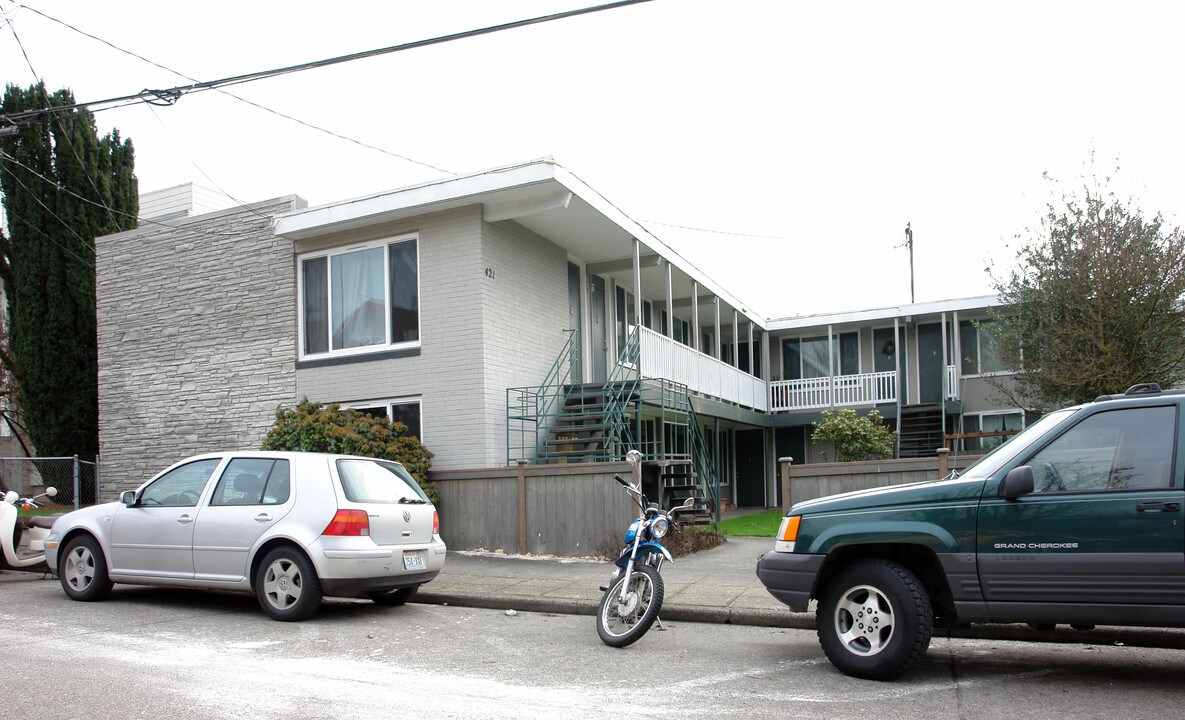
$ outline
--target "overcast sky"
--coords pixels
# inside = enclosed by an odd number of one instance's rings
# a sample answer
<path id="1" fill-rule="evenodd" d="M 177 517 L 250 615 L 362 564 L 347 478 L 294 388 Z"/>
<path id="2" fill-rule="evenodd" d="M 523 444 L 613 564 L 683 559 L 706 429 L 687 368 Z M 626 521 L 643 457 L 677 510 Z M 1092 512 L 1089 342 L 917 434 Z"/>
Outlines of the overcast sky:
<path id="1" fill-rule="evenodd" d="M 1090 173 L 1109 176 L 1118 165 L 1116 190 L 1179 225 L 1185 215 L 1180 39 L 1185 31 L 1185 3 L 1012 2 L 972 3 L 656 0 L 638 5 L 235 86 L 230 93 L 350 139 L 342 140 L 215 91 L 185 95 L 172 108 L 140 104 L 96 113 L 100 133 L 116 128 L 133 141 L 142 192 L 193 181 L 245 202 L 296 193 L 314 205 L 550 155 L 755 310 L 769 318 L 896 305 L 910 301 L 909 255 L 903 245 L 907 221 L 914 230 L 916 297 L 918 302 L 990 294 L 989 263 L 1001 274 L 1015 259 L 1016 235 L 1035 225 L 1045 204 Z M 565 0 L 402 0 L 386 2 L 169 2 L 0 0 L 0 61 L 6 81 L 24 86 L 41 77 L 51 89 L 69 87 L 81 103 L 185 84 L 189 80 L 113 49 L 110 44 L 200 81 L 213 80 L 598 4 Z M 31 7 L 111 44 L 101 43 L 33 12 Z"/>

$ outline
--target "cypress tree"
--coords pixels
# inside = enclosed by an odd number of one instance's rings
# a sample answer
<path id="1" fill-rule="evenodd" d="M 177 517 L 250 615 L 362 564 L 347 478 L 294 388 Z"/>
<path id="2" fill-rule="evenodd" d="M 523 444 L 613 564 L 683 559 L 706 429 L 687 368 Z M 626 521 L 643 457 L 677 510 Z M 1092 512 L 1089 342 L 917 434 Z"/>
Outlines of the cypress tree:
<path id="1" fill-rule="evenodd" d="M 0 137 L 0 191 L 9 223 L 9 237 L 0 237 L 0 277 L 5 283 L 9 312 L 8 347 L 0 351 L 0 359 L 16 381 L 25 432 L 39 456 L 79 456 L 92 459 L 98 452 L 98 414 L 95 279 L 95 237 L 137 227 L 138 195 L 132 144 L 114 131 L 100 139 L 91 113 L 83 109 L 58 110 L 20 127 L 19 132 Z M 42 83 L 24 89 L 10 84 L 6 89 L 0 109 L 5 114 L 74 104 L 73 94 L 65 89 L 48 94 Z"/>

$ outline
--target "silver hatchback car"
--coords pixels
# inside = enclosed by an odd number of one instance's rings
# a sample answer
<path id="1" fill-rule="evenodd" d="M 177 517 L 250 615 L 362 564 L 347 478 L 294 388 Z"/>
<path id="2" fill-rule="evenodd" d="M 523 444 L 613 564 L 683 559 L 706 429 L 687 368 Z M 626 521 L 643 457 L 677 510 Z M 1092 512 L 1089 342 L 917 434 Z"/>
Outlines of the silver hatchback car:
<path id="1" fill-rule="evenodd" d="M 397 462 L 361 457 L 291 452 L 247 451 L 200 455 L 179 462 L 114 502 L 67 513 L 56 521 L 46 542 L 46 562 L 57 571 L 65 594 L 78 601 L 104 599 L 114 583 L 254 591 L 263 610 L 276 620 L 293 621 L 307 618 L 318 609 L 323 596 L 366 597 L 381 605 L 402 605 L 443 569 L 447 547 L 440 537 L 437 512 L 413 477 Z"/>

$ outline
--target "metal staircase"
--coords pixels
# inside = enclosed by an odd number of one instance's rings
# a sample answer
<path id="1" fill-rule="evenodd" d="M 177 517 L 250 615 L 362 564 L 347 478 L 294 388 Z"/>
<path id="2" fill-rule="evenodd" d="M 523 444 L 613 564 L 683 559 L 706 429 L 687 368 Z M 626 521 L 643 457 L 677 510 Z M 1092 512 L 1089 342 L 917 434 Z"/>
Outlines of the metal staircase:
<path id="1" fill-rule="evenodd" d="M 939 405 L 917 405 L 902 407 L 899 421 L 899 443 L 898 458 L 935 457 L 937 449 L 945 446 L 943 410 Z"/>
<path id="2" fill-rule="evenodd" d="M 686 386 L 669 380 L 639 377 L 640 333 L 635 329 L 630 335 L 609 379 L 603 383 L 572 383 L 570 367 L 578 355 L 573 333 L 541 386 L 507 389 L 507 463 L 523 458 L 538 464 L 624 460 L 629 449 L 643 452 L 643 465 L 657 468 L 662 497 L 657 499 L 667 508 L 690 497 L 695 498 L 696 513 L 683 516 L 696 524 L 714 522 L 718 515 L 718 484 L 714 467 Z"/>

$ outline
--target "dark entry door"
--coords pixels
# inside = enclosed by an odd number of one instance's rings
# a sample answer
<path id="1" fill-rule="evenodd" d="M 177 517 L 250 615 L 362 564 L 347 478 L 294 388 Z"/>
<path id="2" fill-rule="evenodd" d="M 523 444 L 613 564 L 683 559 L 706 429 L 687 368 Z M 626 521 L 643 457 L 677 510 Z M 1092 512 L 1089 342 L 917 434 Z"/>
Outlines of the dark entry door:
<path id="1" fill-rule="evenodd" d="M 806 456 L 805 427 L 784 427 L 775 430 L 776 459 L 776 503 L 779 507 L 784 505 L 781 457 L 791 457 L 793 464 L 804 464 Z"/>
<path id="2" fill-rule="evenodd" d="M 766 503 L 765 496 L 764 454 L 763 430 L 739 430 L 735 432 L 737 481 L 737 507 L 764 507 Z"/>
<path id="3" fill-rule="evenodd" d="M 591 362 L 592 382 L 602 382 L 607 379 L 606 364 L 607 342 L 605 308 L 606 304 L 604 279 L 593 275 L 591 279 L 590 316 L 590 340 L 589 355 Z"/>
<path id="4" fill-rule="evenodd" d="M 572 365 L 571 372 L 572 383 L 581 383 L 582 369 L 582 363 L 581 359 L 583 355 L 581 324 L 581 307 L 582 287 L 580 279 L 580 268 L 573 263 L 568 263 L 568 272 L 569 316 L 568 329 L 575 332 L 575 336 L 578 344 L 578 351 Z"/>
<path id="5" fill-rule="evenodd" d="M 938 404 L 942 403 L 943 375 L 945 370 L 942 343 L 942 327 L 940 323 L 918 325 L 917 339 L 919 358 L 919 400 L 921 404 Z"/>

